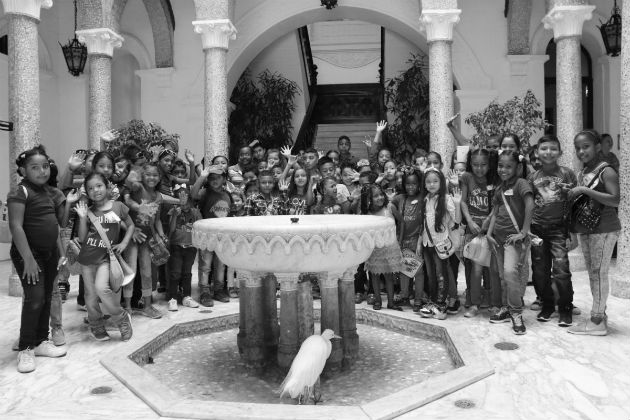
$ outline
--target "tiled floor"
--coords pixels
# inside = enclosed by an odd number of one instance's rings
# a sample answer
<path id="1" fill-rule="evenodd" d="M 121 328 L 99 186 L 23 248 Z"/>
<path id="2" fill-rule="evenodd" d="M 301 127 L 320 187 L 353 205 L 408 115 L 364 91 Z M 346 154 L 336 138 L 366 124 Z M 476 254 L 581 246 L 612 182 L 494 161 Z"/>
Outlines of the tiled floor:
<path id="1" fill-rule="evenodd" d="M 524 317 L 529 332 L 523 336 L 513 336 L 509 324 L 491 325 L 485 313 L 473 319 L 465 319 L 462 313 L 448 318 L 444 323 L 468 323 L 470 333 L 495 367 L 495 374 L 477 383 L 404 415 L 399 419 L 448 419 L 455 418 L 478 419 L 558 419 L 629 420 L 630 414 L 630 301 L 611 297 L 609 303 L 610 334 L 605 337 L 572 336 L 556 325 L 557 319 L 545 324 L 535 321 L 535 313 L 527 310 Z M 99 343 L 90 339 L 83 321 L 84 313 L 76 310 L 75 301 L 78 280 L 73 277 L 71 297 L 64 307 L 64 326 L 68 343 L 68 356 L 58 359 L 37 358 L 37 370 L 29 375 L 16 372 L 16 353 L 10 350 L 19 328 L 20 298 L 7 297 L 7 280 L 0 281 L 0 323 L 5 326 L 0 332 L 0 418 L 81 419 L 111 418 L 148 419 L 159 418 L 155 413 L 100 365 L 99 358 L 121 347 L 116 335 L 110 342 Z M 166 302 L 159 303 L 166 316 L 161 320 L 134 317 L 134 340 L 142 340 L 151 337 L 156 326 L 173 321 L 185 321 L 236 312 L 238 302 L 216 303 L 212 313 L 203 313 L 196 309 L 180 308 L 180 312 L 166 312 Z M 586 272 L 574 274 L 575 302 L 587 315 L 591 301 Z M 493 345 L 501 341 L 519 343 L 520 349 L 508 352 L 497 350 Z M 93 395 L 89 392 L 97 386 L 110 386 L 113 392 L 102 395 Z M 0 278 L 8 279 L 10 268 L 9 262 L 0 262 Z M 471 400 L 475 408 L 457 408 L 454 403 L 459 400 Z M 525 301 L 531 302 L 533 290 L 529 286 Z M 584 320 L 584 316 L 577 316 L 576 321 Z"/>

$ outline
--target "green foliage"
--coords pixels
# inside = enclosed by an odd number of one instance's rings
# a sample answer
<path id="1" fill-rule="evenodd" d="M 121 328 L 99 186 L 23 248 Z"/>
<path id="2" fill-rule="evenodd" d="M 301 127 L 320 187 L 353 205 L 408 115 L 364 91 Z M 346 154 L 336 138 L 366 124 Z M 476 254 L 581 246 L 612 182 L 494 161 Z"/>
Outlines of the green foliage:
<path id="1" fill-rule="evenodd" d="M 121 146 L 132 143 L 136 144 L 144 150 L 148 150 L 151 145 L 157 143 L 172 142 L 178 146 L 179 134 L 171 134 L 167 132 L 157 123 L 147 123 L 142 120 L 135 119 L 128 122 L 117 129 L 119 135 L 115 139 L 105 144 L 105 150 L 118 154 Z"/>
<path id="2" fill-rule="evenodd" d="M 476 134 L 472 138 L 472 143 L 483 145 L 491 136 L 509 133 L 513 133 L 517 134 L 521 141 L 529 143 L 531 136 L 537 132 L 545 129 L 549 125 L 544 119 L 540 104 L 531 90 L 528 90 L 526 94 L 521 98 L 516 96 L 502 104 L 499 104 L 495 101 L 491 102 L 484 110 L 470 114 L 464 121 L 476 130 Z"/>
<path id="3" fill-rule="evenodd" d="M 228 128 L 230 139 L 231 156 L 236 154 L 241 146 L 248 144 L 254 139 L 259 139 L 265 148 L 277 148 L 292 143 L 292 117 L 295 110 L 295 96 L 300 90 L 297 84 L 277 73 L 272 73 L 266 70 L 258 75 L 256 81 L 252 80 L 250 71 L 246 70 L 237 83 L 230 100 L 237 106 L 230 116 Z"/>
<path id="4" fill-rule="evenodd" d="M 412 55 L 407 61 L 409 68 L 398 76 L 386 81 L 385 90 L 385 102 L 388 112 L 394 115 L 394 120 L 389 122 L 387 132 L 387 142 L 393 153 L 394 159 L 398 162 L 405 162 L 409 163 L 416 148 L 422 148 L 429 151 L 429 84 L 426 74 L 428 67 L 428 59 L 426 55 L 421 53 Z"/>

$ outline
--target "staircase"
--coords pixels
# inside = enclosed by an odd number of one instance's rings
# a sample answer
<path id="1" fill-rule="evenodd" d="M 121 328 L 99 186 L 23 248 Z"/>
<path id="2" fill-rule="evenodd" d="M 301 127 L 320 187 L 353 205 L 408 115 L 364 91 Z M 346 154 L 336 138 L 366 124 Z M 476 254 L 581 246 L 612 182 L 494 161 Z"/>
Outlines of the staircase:
<path id="1" fill-rule="evenodd" d="M 351 152 L 357 159 L 368 158 L 367 149 L 363 142 L 364 137 L 368 135 L 373 139 L 375 132 L 376 122 L 365 123 L 361 123 L 327 124 L 318 124 L 315 141 L 313 147 L 318 150 L 326 152 L 330 150 L 336 150 L 339 136 L 345 135 L 350 138 L 352 146 Z"/>

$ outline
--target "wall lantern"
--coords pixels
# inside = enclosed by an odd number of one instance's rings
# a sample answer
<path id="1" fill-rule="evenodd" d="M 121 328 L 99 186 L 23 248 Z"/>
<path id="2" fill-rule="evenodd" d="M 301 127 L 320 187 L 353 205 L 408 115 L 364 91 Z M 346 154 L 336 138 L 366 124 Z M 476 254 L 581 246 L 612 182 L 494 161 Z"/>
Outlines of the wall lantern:
<path id="1" fill-rule="evenodd" d="M 336 7 L 338 2 L 337 0 L 321 0 L 321 5 L 325 7 L 326 9 L 330 10 Z"/>
<path id="2" fill-rule="evenodd" d="M 615 0 L 610 19 L 606 23 L 602 23 L 599 28 L 604 42 L 607 54 L 615 57 L 619 55 L 621 50 L 621 44 L 622 22 L 620 11 Z"/>
<path id="3" fill-rule="evenodd" d="M 74 0 L 74 38 L 65 45 L 61 46 L 69 72 L 74 76 L 79 76 L 84 70 L 88 54 L 86 45 L 79 42 L 76 36 L 77 22 L 77 2 Z"/>

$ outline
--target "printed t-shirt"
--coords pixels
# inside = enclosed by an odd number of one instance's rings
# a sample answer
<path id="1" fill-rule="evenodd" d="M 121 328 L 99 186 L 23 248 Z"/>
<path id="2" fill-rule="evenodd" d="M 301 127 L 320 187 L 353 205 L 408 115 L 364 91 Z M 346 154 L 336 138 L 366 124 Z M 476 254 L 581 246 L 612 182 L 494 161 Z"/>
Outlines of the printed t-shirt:
<path id="1" fill-rule="evenodd" d="M 474 222 L 480 226 L 490 213 L 490 203 L 491 193 L 494 189 L 494 186 L 490 185 L 490 186 L 485 182 L 480 183 L 476 181 L 474 176 L 472 173 L 466 172 L 460 177 L 460 186 L 466 186 L 468 191 L 466 204 L 467 204 L 469 213 Z"/>
<path id="2" fill-rule="evenodd" d="M 102 211 L 90 208 L 103 228 L 112 246 L 118 242 L 121 229 L 121 222 L 127 219 L 129 215 L 129 210 L 127 206 L 121 202 L 117 201 L 111 201 L 112 206 L 110 210 Z M 108 250 L 100 235 L 88 217 L 88 233 L 86 238 L 83 242 L 81 248 L 77 261 L 83 265 L 88 265 L 99 264 L 108 261 Z"/>
<path id="3" fill-rule="evenodd" d="M 558 166 L 550 173 L 545 173 L 542 169 L 535 172 L 528 177 L 531 184 L 534 197 L 534 209 L 532 223 L 539 225 L 561 225 L 563 222 L 565 207 L 567 199 L 567 191 L 563 189 L 561 184 L 568 184 L 569 189 L 573 187 L 577 184 L 577 179 L 573 171 L 565 167 Z"/>
<path id="4" fill-rule="evenodd" d="M 207 188 L 202 191 L 200 196 L 199 205 L 203 218 L 210 218 L 227 217 L 230 213 L 232 202 L 230 194 L 223 190 L 219 192 L 213 190 L 209 188 Z"/>
<path id="5" fill-rule="evenodd" d="M 401 248 L 408 248 L 415 252 L 419 238 L 422 232 L 423 224 L 423 220 L 421 212 L 421 199 L 419 195 L 416 197 L 407 197 L 401 194 L 394 197 L 391 204 L 396 207 L 403 217 L 402 223 L 399 223 L 399 241 Z"/>
<path id="6" fill-rule="evenodd" d="M 171 244 L 178 245 L 184 247 L 192 247 L 192 227 L 194 222 L 202 218 L 200 211 L 195 208 L 190 208 L 186 211 L 182 210 L 179 215 L 176 216 L 176 225 L 175 230 L 171 235 Z M 169 211 L 169 216 L 173 217 L 173 214 L 176 210 L 176 206 Z"/>
<path id="7" fill-rule="evenodd" d="M 518 178 L 514 185 L 503 190 L 504 186 L 499 186 L 496 191 L 493 200 L 493 205 L 496 209 L 496 216 L 495 225 L 493 233 L 494 238 L 500 243 L 504 243 L 508 235 L 518 233 L 507 211 L 501 195 L 503 191 L 507 201 L 519 227 L 519 231 L 522 228 L 525 216 L 525 201 L 524 199 L 527 194 L 532 194 L 532 190 L 529 182 L 522 178 Z"/>

